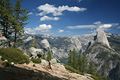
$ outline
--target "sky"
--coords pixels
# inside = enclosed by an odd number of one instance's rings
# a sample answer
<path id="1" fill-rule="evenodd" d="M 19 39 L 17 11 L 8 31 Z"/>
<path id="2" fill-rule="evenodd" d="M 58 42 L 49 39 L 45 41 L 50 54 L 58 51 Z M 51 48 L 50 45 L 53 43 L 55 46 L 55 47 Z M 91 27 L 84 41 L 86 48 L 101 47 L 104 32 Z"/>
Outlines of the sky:
<path id="1" fill-rule="evenodd" d="M 106 32 L 110 32 L 116 34 L 120 34 L 120 0 L 23 0 L 22 6 L 27 9 L 28 9 L 29 13 L 28 12 L 29 18 L 26 25 L 25 26 L 25 32 L 29 34 L 45 34 L 58 36 L 62 36 L 81 35 L 94 33 L 97 28 L 101 28 L 105 30 Z"/>

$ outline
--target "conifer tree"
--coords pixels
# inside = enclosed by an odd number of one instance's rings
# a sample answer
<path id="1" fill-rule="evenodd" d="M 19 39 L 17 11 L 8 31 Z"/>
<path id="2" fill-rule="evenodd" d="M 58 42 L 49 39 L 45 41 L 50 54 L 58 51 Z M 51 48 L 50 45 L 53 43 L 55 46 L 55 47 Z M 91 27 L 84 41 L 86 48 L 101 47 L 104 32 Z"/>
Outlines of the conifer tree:
<path id="1" fill-rule="evenodd" d="M 68 65 L 70 65 L 71 67 L 72 63 L 71 65 L 72 61 L 72 51 L 70 49 L 68 56 Z"/>
<path id="2" fill-rule="evenodd" d="M 20 0 L 18 0 L 16 1 L 16 5 L 12 4 L 11 1 L 12 0 L 0 0 L 0 31 L 2 31 L 3 36 L 5 36 L 8 40 L 8 44 L 9 48 L 11 45 L 10 43 L 12 42 L 17 43 L 15 42 L 19 42 L 20 39 L 22 34 L 23 34 L 23 29 L 24 31 L 23 27 L 27 19 L 27 11 L 21 7 L 21 3 Z M 13 38 L 14 36 L 14 40 L 13 42 Z M 18 39 L 16 38 L 19 37 Z"/>
<path id="3" fill-rule="evenodd" d="M 11 30 L 12 28 L 13 23 L 15 23 L 14 16 L 13 15 L 12 6 L 10 2 L 10 0 L 0 0 L 0 24 L 1 28 L 0 29 L 2 32 L 3 36 L 4 36 L 8 39 L 9 43 L 9 47 L 10 45 L 11 38 L 10 35 L 11 35 L 13 31 Z"/>
<path id="4" fill-rule="evenodd" d="M 74 48 L 72 52 L 73 56 L 73 64 L 72 62 L 73 68 L 75 68 L 76 70 L 77 66 L 77 62 L 78 64 L 77 57 L 77 52 Z"/>
<path id="5" fill-rule="evenodd" d="M 14 26 L 14 33 L 15 31 L 14 36 L 14 44 L 15 42 L 14 47 L 16 47 L 16 42 L 21 41 L 21 36 L 23 35 L 24 31 L 24 26 L 26 23 L 27 18 L 28 20 L 28 15 L 26 14 L 28 14 L 27 10 L 22 8 L 21 5 L 21 0 L 17 0 L 15 6 L 14 12 L 15 18 L 18 23 L 18 24 Z"/>
<path id="6" fill-rule="evenodd" d="M 78 60 L 79 71 L 83 73 L 87 72 L 88 63 L 87 60 L 86 56 L 84 54 L 80 54 Z"/>
<path id="7" fill-rule="evenodd" d="M 68 65 L 69 65 L 74 68 L 75 68 L 76 70 L 78 61 L 77 58 L 77 52 L 74 48 L 72 52 L 70 49 L 68 56 Z"/>

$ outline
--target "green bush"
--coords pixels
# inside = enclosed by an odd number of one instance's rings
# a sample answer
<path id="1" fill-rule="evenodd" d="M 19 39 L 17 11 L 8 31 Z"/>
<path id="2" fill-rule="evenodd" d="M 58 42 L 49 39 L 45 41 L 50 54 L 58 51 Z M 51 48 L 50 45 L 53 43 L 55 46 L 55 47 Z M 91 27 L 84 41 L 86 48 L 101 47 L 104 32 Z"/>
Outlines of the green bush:
<path id="1" fill-rule="evenodd" d="M 30 60 L 34 63 L 41 63 L 41 59 L 39 58 L 35 59 L 37 58 L 33 58 Z"/>
<path id="2" fill-rule="evenodd" d="M 24 55 L 22 51 L 18 49 L 14 48 L 0 48 L 0 57 L 1 55 L 4 61 L 5 59 L 9 61 L 7 62 L 12 62 L 21 64 L 24 63 L 29 63 L 29 59 L 28 56 Z"/>

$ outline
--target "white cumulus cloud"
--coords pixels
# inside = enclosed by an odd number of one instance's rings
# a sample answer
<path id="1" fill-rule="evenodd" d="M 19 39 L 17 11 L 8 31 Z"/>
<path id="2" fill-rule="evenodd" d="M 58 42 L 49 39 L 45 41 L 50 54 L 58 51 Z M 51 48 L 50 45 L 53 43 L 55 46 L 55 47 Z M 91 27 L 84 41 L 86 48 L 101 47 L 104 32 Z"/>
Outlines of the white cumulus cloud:
<path id="1" fill-rule="evenodd" d="M 103 24 L 98 27 L 100 28 L 107 29 L 112 27 L 112 24 Z"/>
<path id="2" fill-rule="evenodd" d="M 46 32 L 50 32 L 49 31 L 52 27 L 52 25 L 42 24 L 37 27 L 31 28 L 25 28 L 25 33 L 30 34 L 38 34 Z"/>
<path id="3" fill-rule="evenodd" d="M 52 28 L 52 26 L 51 25 L 43 24 L 41 25 L 40 25 L 34 29 L 37 31 L 46 31 Z"/>
<path id="4" fill-rule="evenodd" d="M 43 5 L 40 5 L 38 8 L 39 12 L 40 11 L 39 15 L 42 16 L 47 15 L 45 14 L 50 14 L 50 13 L 54 16 L 58 16 L 63 15 L 61 14 L 65 11 L 74 11 L 72 12 L 85 11 L 87 9 L 85 8 L 80 8 L 76 6 L 70 7 L 68 5 L 64 6 L 65 5 L 56 7 L 53 5 L 51 5 L 47 3 Z"/>
<path id="5" fill-rule="evenodd" d="M 44 16 L 39 19 L 42 21 L 51 20 L 55 21 L 59 20 L 59 17 L 54 17 Z"/>

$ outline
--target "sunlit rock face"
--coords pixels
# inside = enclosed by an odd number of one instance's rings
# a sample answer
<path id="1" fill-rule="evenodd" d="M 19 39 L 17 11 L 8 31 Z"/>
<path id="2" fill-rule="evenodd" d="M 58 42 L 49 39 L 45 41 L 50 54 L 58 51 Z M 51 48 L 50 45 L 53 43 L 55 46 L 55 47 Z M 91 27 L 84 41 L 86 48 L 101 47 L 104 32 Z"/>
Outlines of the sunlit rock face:
<path id="1" fill-rule="evenodd" d="M 41 42 L 42 47 L 46 49 L 49 49 L 50 47 L 50 45 L 47 39 L 43 39 Z"/>
<path id="2" fill-rule="evenodd" d="M 108 47 L 109 48 L 111 48 L 108 41 L 107 36 L 103 29 L 97 29 L 97 35 L 96 42 L 100 43 Z"/>
<path id="3" fill-rule="evenodd" d="M 33 39 L 32 36 L 29 36 L 28 38 L 23 41 L 26 42 L 27 42 Z"/>
<path id="4" fill-rule="evenodd" d="M 69 50 L 71 50 L 75 49 L 79 51 L 82 47 L 81 42 L 78 37 L 72 37 L 68 40 L 72 43 L 69 45 Z"/>
<path id="5" fill-rule="evenodd" d="M 38 56 L 36 55 L 39 54 L 43 53 L 43 50 L 41 49 L 39 49 L 32 47 L 29 49 L 30 55 L 32 55 L 34 57 Z"/>

